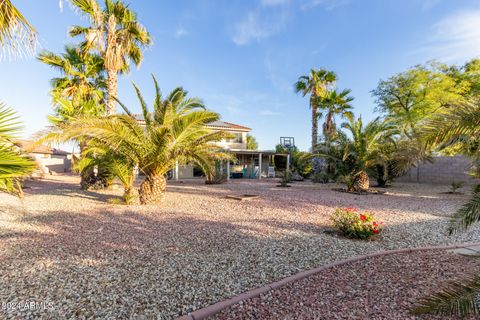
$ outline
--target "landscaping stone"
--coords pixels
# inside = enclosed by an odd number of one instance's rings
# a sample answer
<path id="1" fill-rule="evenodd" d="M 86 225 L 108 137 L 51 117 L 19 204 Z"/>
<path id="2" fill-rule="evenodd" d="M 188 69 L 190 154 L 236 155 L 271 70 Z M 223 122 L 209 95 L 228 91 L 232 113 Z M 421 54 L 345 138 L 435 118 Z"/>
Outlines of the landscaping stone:
<path id="1" fill-rule="evenodd" d="M 448 217 L 470 196 L 439 194 L 446 186 L 398 183 L 391 186 L 386 194 L 370 197 L 331 191 L 332 185 L 297 182 L 294 188 L 276 188 L 277 179 L 256 181 L 239 179 L 223 185 L 205 185 L 203 181 L 168 182 L 165 202 L 158 206 L 136 206 L 114 205 L 108 200 L 121 198 L 122 190 L 82 191 L 77 177 L 49 176 L 41 181 L 28 181 L 23 202 L 10 195 L 0 194 L 0 302 L 34 301 L 51 303 L 52 310 L 0 310 L 0 319 L 38 319 L 92 318 L 121 319 L 127 318 L 171 319 L 258 287 L 325 264 L 364 254 L 392 249 L 479 241 L 480 230 L 477 224 L 467 232 L 448 236 Z M 378 241 L 351 240 L 324 233 L 331 227 L 330 216 L 335 207 L 351 207 L 372 211 L 387 226 Z M 259 194 L 259 198 L 252 201 L 229 201 L 225 196 L 233 194 Z"/>

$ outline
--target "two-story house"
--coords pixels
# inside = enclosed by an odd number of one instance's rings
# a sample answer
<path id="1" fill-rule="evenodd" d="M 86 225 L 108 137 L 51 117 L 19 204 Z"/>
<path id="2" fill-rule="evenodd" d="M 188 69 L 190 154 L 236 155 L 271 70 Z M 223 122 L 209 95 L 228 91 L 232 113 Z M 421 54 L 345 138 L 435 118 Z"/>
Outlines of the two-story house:
<path id="1" fill-rule="evenodd" d="M 290 160 L 288 154 L 281 154 L 271 150 L 251 150 L 247 149 L 247 135 L 252 129 L 241 125 L 223 121 L 214 121 L 206 126 L 215 131 L 227 131 L 231 137 L 228 139 L 224 139 L 218 142 L 218 146 L 222 149 L 233 154 L 236 160 L 221 164 L 221 171 L 226 174 L 228 179 L 233 178 L 252 178 L 260 179 L 263 177 L 275 176 L 275 169 L 283 170 L 286 168 L 274 168 L 274 157 L 287 157 L 286 164 L 288 168 Z M 202 175 L 203 173 L 192 165 L 179 163 L 176 167 L 173 173 L 173 179 L 187 179 Z M 143 122 L 143 115 L 136 114 L 135 117 L 139 122 Z"/>
<path id="2" fill-rule="evenodd" d="M 283 170 L 286 168 L 274 168 L 274 156 L 287 157 L 287 167 L 290 160 L 288 154 L 281 154 L 271 150 L 251 150 L 247 149 L 247 135 L 252 129 L 241 125 L 223 121 L 215 121 L 207 125 L 211 130 L 218 131 L 226 131 L 230 134 L 230 139 L 224 139 L 218 142 L 218 146 L 228 152 L 232 153 L 235 157 L 234 161 L 222 163 L 221 168 L 222 172 L 229 178 L 243 178 L 260 179 L 263 177 L 275 176 L 275 169 Z M 186 164 L 179 164 L 174 171 L 174 179 L 184 179 L 193 178 L 201 173 L 196 171 L 193 165 Z"/>

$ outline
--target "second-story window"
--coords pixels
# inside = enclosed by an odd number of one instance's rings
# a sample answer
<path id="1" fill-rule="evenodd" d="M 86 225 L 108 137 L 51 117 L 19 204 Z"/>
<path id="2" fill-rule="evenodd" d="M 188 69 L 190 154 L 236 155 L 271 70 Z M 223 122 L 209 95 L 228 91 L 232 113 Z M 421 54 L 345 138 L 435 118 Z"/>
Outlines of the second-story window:
<path id="1" fill-rule="evenodd" d="M 232 143 L 242 143 L 243 141 L 242 137 L 242 133 L 232 133 L 231 132 L 232 136 L 231 138 L 227 140 L 227 142 Z"/>

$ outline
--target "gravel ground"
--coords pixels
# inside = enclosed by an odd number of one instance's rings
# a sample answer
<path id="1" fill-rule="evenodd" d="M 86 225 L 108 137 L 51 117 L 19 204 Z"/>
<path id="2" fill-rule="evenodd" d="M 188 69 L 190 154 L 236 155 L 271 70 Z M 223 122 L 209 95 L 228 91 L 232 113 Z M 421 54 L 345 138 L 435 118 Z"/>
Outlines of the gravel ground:
<path id="1" fill-rule="evenodd" d="M 271 291 L 259 297 L 247 300 L 233 306 L 216 315 L 215 319 L 299 319 L 380 319 L 445 319 L 445 317 L 436 317 L 429 315 L 418 317 L 411 315 L 410 311 L 419 299 L 436 291 L 442 286 L 451 281 L 460 279 L 467 274 L 479 273 L 480 269 L 480 259 L 456 255 L 445 251 L 427 251 L 421 252 L 395 254 L 371 258 L 332 268 L 319 274 L 301 280 Z"/>
<path id="2" fill-rule="evenodd" d="M 447 218 L 469 196 L 443 194 L 449 186 L 422 185 L 398 183 L 384 195 L 355 195 L 332 191 L 333 185 L 315 185 L 307 182 L 293 184 L 292 188 L 275 188 L 276 181 L 236 181 L 222 185 L 205 185 L 201 181 L 169 184 L 166 200 L 162 207 L 112 205 L 110 201 L 121 195 L 121 189 L 102 192 L 84 192 L 78 189 L 78 177 L 54 176 L 42 181 L 29 182 L 23 204 L 13 197 L 0 193 L 0 304 L 0 318 L 28 317 L 37 318 L 124 318 L 142 316 L 147 319 L 169 319 L 304 270 L 357 255 L 388 249 L 478 241 L 480 230 L 477 225 L 469 232 L 450 237 L 446 235 Z M 364 242 L 340 238 L 330 232 L 329 216 L 336 206 L 352 206 L 373 211 L 387 226 L 383 236 L 377 241 Z M 227 194 L 258 194 L 261 198 L 243 201 L 225 199 Z M 26 302 L 35 302 L 49 308 L 12 308 Z"/>

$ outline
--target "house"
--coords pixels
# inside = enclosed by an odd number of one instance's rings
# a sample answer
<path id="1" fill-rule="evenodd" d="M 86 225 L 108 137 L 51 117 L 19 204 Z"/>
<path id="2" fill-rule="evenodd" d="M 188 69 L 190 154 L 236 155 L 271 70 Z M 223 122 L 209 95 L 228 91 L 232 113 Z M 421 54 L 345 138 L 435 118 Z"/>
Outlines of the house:
<path id="1" fill-rule="evenodd" d="M 18 140 L 14 142 L 16 145 L 34 159 L 35 159 L 42 173 L 50 173 L 54 172 L 58 173 L 71 172 L 73 154 L 62 150 L 57 149 L 42 145 L 36 145 L 33 141 L 27 140 Z"/>
<path id="2" fill-rule="evenodd" d="M 288 154 L 277 153 L 272 150 L 251 150 L 247 149 L 247 135 L 251 130 L 251 128 L 225 121 L 213 121 L 206 126 L 213 131 L 227 131 L 231 137 L 228 139 L 223 139 L 218 142 L 218 146 L 226 152 L 232 153 L 236 159 L 235 161 L 225 162 L 220 164 L 220 169 L 227 177 L 227 179 L 234 178 L 252 178 L 259 179 L 270 176 L 274 176 L 275 170 L 285 170 L 285 168 L 274 168 L 274 157 L 283 157 L 287 158 L 286 165 L 289 166 L 290 158 Z M 193 165 L 187 164 L 177 164 L 173 174 L 173 180 L 194 178 L 203 174 L 201 171 L 196 169 Z M 141 123 L 143 122 L 143 115 L 137 114 L 133 116 Z"/>

